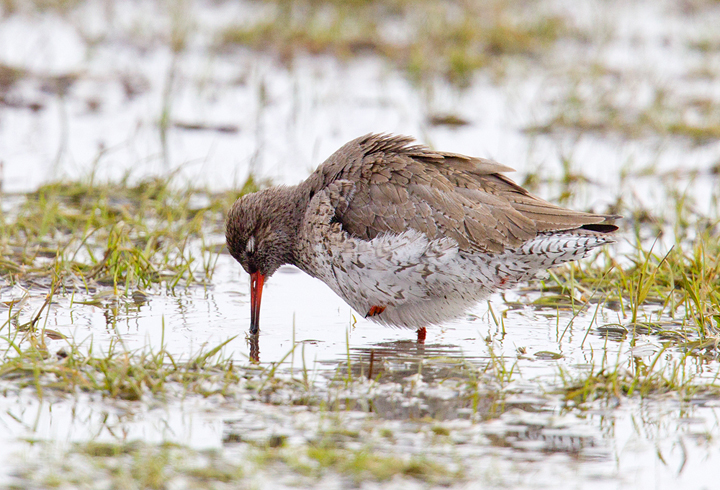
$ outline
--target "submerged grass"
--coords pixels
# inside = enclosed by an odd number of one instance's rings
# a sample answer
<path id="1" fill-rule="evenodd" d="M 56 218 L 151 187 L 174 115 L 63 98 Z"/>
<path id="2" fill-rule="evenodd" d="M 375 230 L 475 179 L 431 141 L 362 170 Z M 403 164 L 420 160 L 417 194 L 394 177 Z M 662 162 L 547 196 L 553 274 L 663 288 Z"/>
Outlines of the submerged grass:
<path id="1" fill-rule="evenodd" d="M 476 69 L 501 62 L 504 57 L 514 55 L 537 56 L 561 37 L 574 33 L 562 18 L 540 12 L 534 16 L 519 15 L 526 6 L 521 2 L 466 2 L 450 4 L 433 0 L 414 2 L 402 0 L 370 0 L 361 2 L 284 0 L 266 2 L 274 7 L 268 19 L 254 24 L 242 24 L 228 27 L 218 36 L 217 45 L 220 49 L 243 47 L 277 54 L 282 60 L 289 61 L 298 53 L 329 54 L 341 58 L 347 58 L 363 53 L 379 55 L 405 70 L 412 79 L 422 80 L 440 76 L 459 86 L 467 86 Z"/>
<path id="2" fill-rule="evenodd" d="M 526 130 L 531 133 L 553 133 L 559 131 L 572 131 L 580 134 L 589 132 L 607 134 L 615 134 L 630 139 L 673 136 L 685 139 L 694 145 L 710 144 L 720 139 L 720 100 L 710 95 L 697 96 L 689 95 L 673 86 L 665 88 L 656 83 L 648 90 L 647 82 L 639 74 L 618 72 L 599 65 L 590 65 L 578 69 L 577 81 L 562 90 L 560 96 L 552 102 L 553 114 L 540 123 L 528 126 Z"/>
<path id="3" fill-rule="evenodd" d="M 129 400 L 139 400 L 145 395 L 159 397 L 165 395 L 167 386 L 173 385 L 173 393 L 182 388 L 182 393 L 193 393 L 208 396 L 216 394 L 225 394 L 229 386 L 238 383 L 240 374 L 233 368 L 233 361 L 220 358 L 220 351 L 232 338 L 205 352 L 201 352 L 187 360 L 176 360 L 173 355 L 163 348 L 156 352 L 149 350 L 129 352 L 116 342 L 111 341 L 106 352 L 95 352 L 92 345 L 85 349 L 69 341 L 66 347 L 51 355 L 45 347 L 34 342 L 24 343 L 4 337 L 8 344 L 0 364 L 0 379 L 11 380 L 17 388 L 33 387 L 41 398 L 46 390 L 56 393 L 96 392 L 108 397 Z"/>
<path id="4" fill-rule="evenodd" d="M 455 418 L 458 408 L 472 405 L 472 392 L 477 400 L 484 389 L 476 367 L 454 365 L 456 384 L 446 379 L 432 380 L 432 371 L 449 372 L 447 360 L 417 360 L 425 365 L 427 382 L 393 375 L 391 367 L 374 382 L 364 377 L 349 377 L 341 365 L 334 376 L 323 376 L 310 383 L 307 377 L 277 367 L 239 366 L 222 356 L 222 349 L 229 341 L 180 362 L 163 348 L 129 352 L 115 343 L 105 352 L 95 352 L 92 347 L 76 346 L 69 339 L 68 346 L 53 354 L 31 343 L 23 348 L 12 340 L 0 366 L 0 377 L 4 396 L 12 396 L 22 390 L 34 390 L 39 398 L 57 403 L 59 398 L 76 397 L 86 392 L 102 394 L 105 399 L 123 400 L 123 411 L 140 412 L 155 399 L 172 403 L 198 396 L 241 403 L 252 414 L 263 414 L 276 408 L 297 413 L 300 406 L 317 417 L 318 428 L 303 437 L 304 443 L 290 442 L 283 433 L 291 429 L 285 425 L 280 434 L 266 431 L 257 436 L 245 427 L 245 418 L 227 425 L 223 440 L 243 456 L 231 458 L 218 451 L 197 451 L 170 443 L 156 445 L 140 442 L 112 442 L 90 441 L 75 445 L 68 451 L 54 451 L 49 443 L 41 444 L 51 452 L 42 458 L 42 466 L 30 462 L 14 474 L 18 485 L 87 485 L 100 479 L 120 488 L 132 482 L 144 488 L 165 488 L 181 480 L 195 488 L 212 488 L 219 482 L 245 485 L 269 472 L 287 474 L 295 481 L 317 481 L 340 478 L 354 485 L 364 481 L 415 480 L 429 484 L 447 485 L 464 479 L 463 467 L 446 458 L 442 461 L 425 456 L 423 451 L 415 451 L 406 456 L 378 444 L 385 436 L 369 439 L 366 432 L 374 432 L 373 425 L 345 426 L 344 419 L 353 412 L 392 421 L 414 419 L 423 426 L 433 427 L 427 433 L 447 438 L 451 431 L 439 425 L 446 418 Z M 460 400 L 459 407 L 445 407 L 436 412 L 426 410 L 416 413 L 411 405 L 443 403 L 447 398 L 438 396 L 438 390 L 454 388 L 464 392 L 452 398 Z M 407 387 L 399 391 L 393 388 L 398 383 Z M 391 390 L 381 389 L 384 381 Z"/>
<path id="5" fill-rule="evenodd" d="M 366 481 L 384 482 L 394 479 L 404 479 L 444 486 L 462 481 L 463 475 L 461 471 L 446 464 L 420 457 L 406 458 L 374 452 L 364 449 L 351 450 L 338 447 L 321 447 L 312 445 L 282 448 L 250 446 L 243 447 L 240 458 L 230 458 L 215 450 L 199 451 L 169 443 L 155 445 L 136 441 L 127 443 L 95 442 L 74 445 L 71 451 L 59 457 L 50 453 L 45 457 L 50 462 L 43 467 L 33 465 L 21 471 L 18 477 L 26 484 L 60 487 L 68 485 L 90 485 L 94 481 L 103 481 L 115 488 L 137 487 L 154 489 L 171 488 L 180 485 L 186 488 L 217 488 L 217 484 L 230 485 L 234 488 L 254 488 L 258 478 L 262 478 L 267 473 L 284 473 L 295 476 L 292 480 L 298 485 L 320 483 L 327 477 L 339 477 L 349 485 L 357 485 Z"/>
<path id="6" fill-rule="evenodd" d="M 547 290 L 559 292 L 561 300 L 569 302 L 575 298 L 579 307 L 584 307 L 595 301 L 610 304 L 619 311 L 619 317 L 628 319 L 627 323 L 620 326 L 630 332 L 639 330 L 673 338 L 684 345 L 693 345 L 700 351 L 720 342 L 720 241 L 716 232 L 717 228 L 711 228 L 687 243 L 678 243 L 664 253 L 657 253 L 655 244 L 645 247 L 641 242 L 637 243 L 634 254 L 614 258 L 606 252 L 603 260 L 571 264 L 553 274 L 555 286 L 551 283 Z M 671 329 L 661 328 L 661 324 L 667 324 L 668 320 L 675 321 L 675 327 Z"/>
<path id="7" fill-rule="evenodd" d="M 15 197 L 17 204 L 11 212 L 0 215 L 0 276 L 6 284 L 32 285 L 37 284 L 48 286 L 48 270 L 54 271 L 64 290 L 83 289 L 89 292 L 100 286 L 110 286 L 128 291 L 161 283 L 172 289 L 179 284 L 204 283 L 212 277 L 216 253 L 223 243 L 222 237 L 225 211 L 240 194 L 257 189 L 251 178 L 241 190 L 216 194 L 194 189 L 178 190 L 171 185 L 171 179 L 153 179 L 130 185 L 126 179 L 118 184 L 97 184 L 91 178 L 86 182 L 56 183 L 45 185 L 33 193 Z"/>
<path id="8" fill-rule="evenodd" d="M 667 342 L 651 357 L 634 355 L 631 349 L 629 360 L 624 361 L 619 358 L 613 361 L 607 358 L 607 352 L 603 352 L 602 363 L 598 366 L 593 365 L 587 372 L 571 373 L 562 367 L 559 371 L 561 386 L 559 392 L 563 394 L 566 401 L 576 404 L 589 404 L 599 400 L 618 399 L 635 395 L 645 398 L 671 394 L 675 400 L 688 401 L 717 397 L 720 392 L 720 380 L 717 372 L 712 376 L 702 375 L 707 360 L 697 357 L 688 350 L 683 354 L 672 355 L 672 344 Z"/>

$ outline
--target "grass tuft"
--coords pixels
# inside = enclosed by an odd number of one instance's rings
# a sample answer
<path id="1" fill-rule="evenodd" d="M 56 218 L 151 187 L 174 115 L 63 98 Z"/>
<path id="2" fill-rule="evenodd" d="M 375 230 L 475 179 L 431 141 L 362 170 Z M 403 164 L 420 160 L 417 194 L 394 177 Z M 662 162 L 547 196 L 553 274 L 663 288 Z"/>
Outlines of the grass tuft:
<path id="1" fill-rule="evenodd" d="M 224 242 L 222 237 L 226 210 L 239 195 L 256 190 L 258 186 L 251 176 L 241 190 L 218 193 L 186 188 L 179 190 L 172 187 L 170 180 L 152 179 L 131 185 L 124 181 L 120 185 L 96 184 L 91 178 L 88 182 L 54 183 L 43 186 L 35 192 L 20 196 L 20 204 L 11 212 L 0 217 L 0 276 L 10 284 L 27 284 L 31 281 L 47 281 L 48 265 L 61 276 L 64 290 L 82 288 L 89 292 L 100 286 L 120 287 L 126 291 L 162 284 L 171 289 L 180 284 L 205 283 L 212 277 L 215 262 L 212 257 Z M 217 244 L 208 243 L 211 236 L 216 236 Z"/>

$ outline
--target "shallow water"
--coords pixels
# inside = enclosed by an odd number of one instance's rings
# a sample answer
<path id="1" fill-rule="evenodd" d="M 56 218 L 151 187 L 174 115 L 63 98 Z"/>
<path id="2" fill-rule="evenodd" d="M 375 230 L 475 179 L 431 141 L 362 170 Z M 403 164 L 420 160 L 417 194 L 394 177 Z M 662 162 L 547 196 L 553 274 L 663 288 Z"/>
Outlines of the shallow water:
<path id="1" fill-rule="evenodd" d="M 612 133 L 528 133 L 523 128 L 544 123 L 573 85 L 592 95 L 605 83 L 586 76 L 593 61 L 627 81 L 616 96 L 627 99 L 628 110 L 667 86 L 677 98 L 705 95 L 718 104 L 719 53 L 691 50 L 689 42 L 716 34 L 720 10 L 709 6 L 693 14 L 663 2 L 590 2 L 585 10 L 569 12 L 564 2 L 548 2 L 542 7 L 574 19 L 591 40 L 561 41 L 537 63 L 510 58 L 501 77 L 480 71 L 464 92 L 439 79 L 419 86 L 384 61 L 367 55 L 342 62 L 327 56 L 300 55 L 288 65 L 250 51 L 211 51 L 212 33 L 236 19 L 263 17 L 263 6 L 250 2 L 186 3 L 195 24 L 184 51 L 174 55 L 165 42 L 169 12 L 154 2 L 113 2 L 110 16 L 100 2 L 85 2 L 70 14 L 6 13 L 0 21 L 0 62 L 28 70 L 5 97 L 14 103 L 0 106 L 3 213 L 11 212 L 13 195 L 59 178 L 133 179 L 177 172 L 177 181 L 221 190 L 240 186 L 250 173 L 281 183 L 297 183 L 342 143 L 367 132 L 407 133 L 439 149 L 492 158 L 517 169 L 516 181 L 537 173 L 541 182 L 536 192 L 552 200 L 562 194 L 563 159 L 589 183 L 572 185 L 571 206 L 602 211 L 621 196 L 627 203 L 673 217 L 667 205 L 668 185 L 696 199 L 696 212 L 710 215 L 717 205 L 717 176 L 709 173 L 720 157 L 720 142 L 695 145 L 683 138 L 653 134 L 636 139 Z M 280 436 L 289 448 L 304 446 L 325 424 L 359 434 L 338 441 L 344 448 L 368 447 L 382 454 L 419 455 L 464 468 L 464 477 L 451 483 L 458 487 L 557 488 L 560 474 L 565 488 L 713 488 L 720 432 L 717 400 L 695 397 L 686 402 L 676 393 L 647 398 L 621 397 L 579 408 L 560 397 L 561 375 L 577 377 L 602 364 L 627 366 L 639 359 L 647 363 L 662 349 L 662 339 L 650 334 L 612 335 L 614 324 L 628 324 L 627 314 L 593 303 L 578 313 L 531 305 L 540 295 L 536 287 L 494 295 L 457 321 L 429 330 L 425 345 L 416 344 L 413 331 L 384 328 L 358 316 L 323 284 L 291 268 L 283 268 L 268 282 L 263 298 L 259 344 L 261 367 L 283 362 L 278 374 L 289 379 L 309 372 L 313 398 L 353 400 L 345 411 L 326 416 L 296 390 L 284 387 L 264 400 L 242 385 L 229 397 L 173 394 L 165 400 L 119 401 L 92 394 L 39 394 L 6 378 L 0 386 L 0 474 L 19 485 L 60 467 L 76 441 L 116 441 L 175 442 L 196 450 L 218 449 L 227 460 L 242 458 L 257 444 Z M 102 291 L 59 295 L 51 305 L 45 326 L 81 345 L 103 350 L 119 338 L 127 351 L 163 345 L 179 361 L 227 341 L 223 354 L 248 367 L 249 278 L 229 256 L 221 253 L 211 284 L 172 291 L 158 287 L 142 303 Z M 303 476 L 261 468 L 249 479 L 262 488 L 283 488 L 306 483 Z M 720 366 L 714 361 L 698 359 L 685 365 L 698 382 L 713 382 Z M 462 363 L 489 374 L 481 378 L 479 398 L 463 392 L 467 376 Z M 43 303 L 47 287 L 33 287 L 20 319 L 27 321 Z M 455 113 L 470 122 L 459 128 L 430 125 L 429 115 Z M 348 480 L 328 473 L 312 484 L 320 488 L 343 488 Z M 20 299 L 26 291 L 0 282 L 0 301 Z M 356 384 L 338 388 L 337 377 L 352 372 Z M 660 360 L 670 366 L 682 356 L 670 348 Z M 68 345 L 63 339 L 47 341 L 51 354 Z M 633 239 L 626 229 L 616 250 L 626 250 Z M 403 488 L 424 488 L 424 482 L 402 481 Z M 158 123 L 165 113 L 170 121 L 164 134 Z M 691 77 L 700 67 L 711 72 L 709 77 Z M 513 372 L 504 384 L 498 365 Z M 98 294 L 98 305 L 77 304 Z M 372 367 L 377 382 L 362 382 Z M 55 77 L 70 75 L 66 90 Z"/>

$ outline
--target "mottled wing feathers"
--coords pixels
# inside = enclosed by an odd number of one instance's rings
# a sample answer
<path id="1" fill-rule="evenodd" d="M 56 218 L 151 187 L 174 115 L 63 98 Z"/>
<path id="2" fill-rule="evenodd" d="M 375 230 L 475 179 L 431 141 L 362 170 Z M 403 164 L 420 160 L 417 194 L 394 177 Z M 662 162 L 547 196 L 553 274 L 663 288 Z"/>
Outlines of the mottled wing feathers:
<path id="1" fill-rule="evenodd" d="M 410 146 L 412 137 L 371 134 L 352 141 L 333 154 L 305 183 L 318 191 L 340 178 L 356 184 L 349 203 L 336 211 L 336 218 L 350 234 L 363 239 L 371 239 L 383 233 L 401 233 L 409 229 L 420 231 L 432 239 L 444 236 L 453 238 L 462 249 L 501 252 L 508 246 L 515 247 L 545 231 L 568 230 L 605 221 L 607 217 L 568 210 L 533 196 L 500 173 L 513 170 L 492 161 L 450 153 L 436 152 L 420 145 Z"/>

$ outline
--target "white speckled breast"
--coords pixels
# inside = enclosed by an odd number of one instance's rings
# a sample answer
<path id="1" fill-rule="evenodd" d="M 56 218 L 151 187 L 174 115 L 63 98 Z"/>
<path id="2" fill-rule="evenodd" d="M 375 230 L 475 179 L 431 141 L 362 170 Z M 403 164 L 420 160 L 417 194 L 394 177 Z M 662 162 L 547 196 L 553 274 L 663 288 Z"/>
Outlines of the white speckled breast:
<path id="1" fill-rule="evenodd" d="M 306 215 L 305 228 L 300 232 L 298 265 L 309 274 L 322 280 L 364 317 L 373 306 L 385 307 L 384 311 L 370 318 L 386 325 L 413 328 L 419 328 L 459 317 L 470 307 L 495 290 L 508 288 L 533 276 L 540 270 L 583 257 L 588 251 L 612 241 L 609 236 L 581 230 L 566 232 L 541 234 L 518 247 L 498 254 L 461 250 L 453 239 L 445 237 L 429 241 L 424 234 L 412 229 L 399 234 L 382 234 L 371 240 L 364 240 L 353 237 L 343 230 L 340 224 L 332 222 L 335 206 L 342 197 L 341 188 L 329 188 L 314 197 Z"/>

